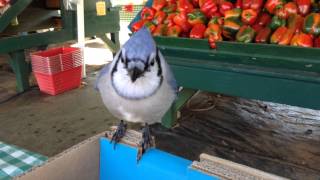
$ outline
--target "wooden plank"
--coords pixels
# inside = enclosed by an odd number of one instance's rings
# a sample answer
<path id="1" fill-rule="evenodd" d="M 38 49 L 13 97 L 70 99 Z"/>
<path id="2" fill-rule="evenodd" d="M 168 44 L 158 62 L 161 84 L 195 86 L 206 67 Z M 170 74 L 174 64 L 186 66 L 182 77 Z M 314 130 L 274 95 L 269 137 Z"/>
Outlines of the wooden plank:
<path id="1" fill-rule="evenodd" d="M 319 49 L 313 48 L 285 47 L 281 46 L 269 45 L 274 48 L 267 49 L 266 45 L 250 44 L 251 45 L 246 44 L 236 43 L 231 44 L 226 42 L 220 43 L 222 45 L 216 50 L 210 49 L 206 40 L 182 38 L 155 37 L 155 40 L 158 46 L 162 51 L 165 56 L 169 56 L 189 59 L 198 60 L 196 59 L 214 62 L 222 62 L 237 65 L 251 65 L 261 67 L 268 67 L 276 69 L 302 70 L 308 72 L 320 72 L 320 58 L 316 55 L 320 53 Z M 295 57 L 289 55 L 290 50 L 295 51 L 294 55 Z M 277 47 L 281 53 L 272 53 L 270 52 L 277 51 Z M 297 53 L 301 56 L 296 55 Z"/>
<path id="2" fill-rule="evenodd" d="M 320 83 L 319 74 L 311 74 L 300 72 L 291 71 L 283 72 L 278 72 L 271 69 L 253 69 L 243 66 L 228 66 L 225 64 L 212 63 L 206 62 L 202 64 L 198 62 L 191 61 L 187 59 L 179 59 L 170 57 L 166 57 L 173 70 L 179 85 L 187 88 L 196 89 L 225 94 L 228 95 L 260 100 L 275 102 L 292 105 L 316 109 L 320 109 L 320 92 Z"/>
<path id="3" fill-rule="evenodd" d="M 55 28 L 54 20 L 51 18 L 55 17 L 59 17 L 60 16 L 57 10 L 49 10 L 41 8 L 39 8 L 27 7 L 19 16 L 19 25 L 17 26 L 9 26 L 2 32 L 5 34 L 15 35 L 19 33 L 20 32 L 28 32 L 45 29 L 54 28 Z"/>
<path id="4" fill-rule="evenodd" d="M 0 17 L 0 32 L 1 32 L 10 24 L 11 20 L 19 15 L 32 1 L 33 0 L 18 0 L 1 16 Z"/>
<path id="5" fill-rule="evenodd" d="M 228 63 L 217 62 L 209 61 L 198 59 L 194 59 L 174 57 L 168 57 L 166 56 L 167 61 L 171 64 L 174 65 L 186 67 L 193 67 L 207 70 L 214 69 L 212 70 L 233 72 L 260 76 L 275 77 L 285 79 L 289 79 L 303 81 L 318 83 L 320 83 L 320 78 L 319 80 L 320 73 L 316 72 L 310 72 L 294 70 L 283 69 L 279 69 L 264 67 L 253 66 L 247 65 L 242 65 L 240 64 L 236 65 Z"/>
<path id="6" fill-rule="evenodd" d="M 86 36 L 92 36 L 98 34 L 113 32 L 117 32 L 120 31 L 119 18 L 120 20 L 118 9 L 114 9 L 110 11 L 108 11 L 106 16 L 97 16 L 96 12 L 86 12 L 85 15 L 85 28 Z"/>
<path id="7" fill-rule="evenodd" d="M 75 38 L 73 32 L 69 30 L 63 30 L 55 32 L 37 33 L 24 36 L 18 36 L 3 38 L 1 38 L 0 43 L 0 53 L 5 53 L 18 50 L 31 48 L 34 47 L 51 44 L 63 42 L 70 40 Z"/>
<path id="8" fill-rule="evenodd" d="M 310 48 L 291 46 L 284 46 L 272 44 L 266 44 L 248 43 L 228 42 L 224 41 L 222 42 L 218 42 L 217 45 L 217 51 L 228 54 L 239 55 L 244 55 L 252 57 L 260 57 L 276 59 L 286 59 L 290 61 L 299 61 L 312 60 L 316 62 L 320 61 L 319 55 L 320 51 L 318 48 Z"/>
<path id="9" fill-rule="evenodd" d="M 157 148 L 192 160 L 198 160 L 201 153 L 205 153 L 274 174 L 284 177 L 292 179 L 315 180 L 320 178 L 320 111 L 284 105 L 280 104 L 249 100 L 241 98 L 225 96 L 212 93 L 203 92 L 192 98 L 189 107 L 184 107 L 181 111 L 182 116 L 175 127 L 168 130 L 156 125 L 151 129 L 157 140 Z M 197 111 L 193 111 L 193 109 L 204 109 L 209 106 L 214 101 L 215 107 L 209 110 Z"/>
<path id="10" fill-rule="evenodd" d="M 160 49 L 165 56 L 168 56 L 188 59 L 212 62 L 229 63 L 233 65 L 247 65 L 265 68 L 270 68 L 282 70 L 299 70 L 309 72 L 320 72 L 320 61 L 313 59 L 306 59 L 302 61 L 293 59 L 281 59 L 278 57 L 262 57 L 251 55 L 253 56 L 247 56 L 242 54 L 226 53 L 222 53 L 211 50 L 206 51 L 192 48 L 188 48 L 172 47 L 168 48 L 167 46 L 159 46 Z"/>

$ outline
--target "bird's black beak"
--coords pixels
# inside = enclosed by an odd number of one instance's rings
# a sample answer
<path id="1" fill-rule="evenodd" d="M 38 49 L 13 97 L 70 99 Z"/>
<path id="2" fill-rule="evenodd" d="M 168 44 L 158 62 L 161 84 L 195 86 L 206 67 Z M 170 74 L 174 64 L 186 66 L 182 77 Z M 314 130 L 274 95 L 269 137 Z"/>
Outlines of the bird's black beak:
<path id="1" fill-rule="evenodd" d="M 128 70 L 128 72 L 131 78 L 132 82 L 135 82 L 143 73 L 143 71 L 138 68 L 135 67 L 135 68 Z"/>

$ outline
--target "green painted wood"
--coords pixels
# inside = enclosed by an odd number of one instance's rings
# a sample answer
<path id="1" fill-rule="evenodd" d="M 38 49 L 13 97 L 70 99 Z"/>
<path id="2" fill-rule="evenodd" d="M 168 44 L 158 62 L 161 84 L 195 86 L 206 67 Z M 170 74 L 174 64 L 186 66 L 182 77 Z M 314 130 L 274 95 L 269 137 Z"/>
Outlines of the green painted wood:
<path id="1" fill-rule="evenodd" d="M 106 44 L 108 47 L 110 51 L 111 49 L 112 53 L 118 52 L 117 51 L 116 44 L 110 39 L 106 36 L 108 35 L 107 34 L 99 36 Z"/>
<path id="2" fill-rule="evenodd" d="M 209 48 L 208 42 L 207 40 L 199 39 L 182 38 L 178 37 L 180 38 L 168 37 L 158 36 L 154 38 L 158 46 L 161 47 L 175 48 L 182 49 L 194 50 L 206 52 L 206 50 L 210 50 L 211 52 L 216 51 Z"/>
<path id="3" fill-rule="evenodd" d="M 269 44 L 246 43 L 230 42 L 223 41 L 221 42 L 217 42 L 217 51 L 228 54 L 247 55 L 253 57 L 261 57 L 279 59 L 287 59 L 293 61 L 308 61 L 318 63 L 320 62 L 320 58 L 319 56 L 320 52 L 320 48 L 309 48 L 289 46 L 284 46 Z"/>
<path id="4" fill-rule="evenodd" d="M 96 2 L 98 2 L 98 0 L 92 1 L 94 0 L 88 0 L 84 1 L 84 10 L 87 12 L 91 11 L 92 12 L 96 12 Z M 112 5 L 110 0 L 105 0 L 106 6 L 107 9 L 111 7 L 111 5 Z"/>
<path id="5" fill-rule="evenodd" d="M 189 50 L 173 48 L 163 47 L 159 46 L 160 50 L 162 51 L 165 56 L 179 57 L 183 58 L 205 60 L 210 62 L 214 61 L 215 62 L 228 63 L 236 65 L 242 64 L 243 65 L 250 65 L 260 67 L 279 69 L 283 69 L 300 70 L 310 72 L 320 72 L 320 62 L 315 62 L 310 60 L 299 61 L 295 61 L 276 58 L 271 58 L 255 57 L 240 55 L 232 54 L 228 54 L 218 53 L 210 51 L 203 52 L 196 50 Z"/>
<path id="6" fill-rule="evenodd" d="M 198 59 L 210 61 L 229 63 L 237 65 L 241 64 L 246 65 L 251 65 L 261 67 L 266 67 L 282 69 L 300 70 L 310 72 L 320 72 L 320 58 L 315 55 L 320 53 L 320 49 L 312 48 L 289 47 L 272 45 L 250 44 L 246 44 L 231 42 L 222 42 L 218 44 L 218 50 L 214 50 L 210 49 L 206 40 L 200 40 L 185 38 L 157 37 L 154 37 L 158 46 L 162 51 L 165 56 L 171 56 L 192 59 Z M 294 58 L 288 55 L 290 51 L 296 51 L 305 56 L 305 58 L 296 58 L 297 56 Z M 282 55 L 279 55 L 277 50 L 278 48 Z M 273 55 L 270 53 L 275 52 Z"/>
<path id="7" fill-rule="evenodd" d="M 8 37 L 4 37 L 0 39 L 0 53 L 6 53 L 34 47 L 44 46 L 50 44 L 59 43 L 71 40 L 76 38 L 76 29 L 74 28 L 76 25 L 76 21 L 74 12 L 61 10 L 61 13 L 62 17 L 63 29 L 58 31 L 49 32 L 41 33 L 37 33 L 25 35 L 20 35 Z"/>
<path id="8" fill-rule="evenodd" d="M 173 69 L 179 84 L 184 87 L 209 91 L 220 93 L 228 95 L 260 100 L 275 102 L 292 105 L 316 109 L 320 109 L 320 49 L 314 48 L 306 48 L 285 46 L 281 46 L 266 44 L 245 44 L 233 42 L 221 42 L 217 43 L 218 48 L 215 50 L 210 49 L 206 40 L 198 40 L 186 38 L 155 37 L 156 43 Z"/>
<path id="9" fill-rule="evenodd" d="M 162 119 L 162 125 L 167 128 L 169 128 L 173 127 L 177 120 L 177 113 L 183 106 L 197 91 L 198 90 L 184 88 L 183 90 L 178 93 L 178 95 L 177 99 L 171 107 L 167 112 Z"/>
<path id="10" fill-rule="evenodd" d="M 177 110 L 176 112 L 172 106 L 166 113 L 162 119 L 162 123 L 161 121 L 162 126 L 167 127 L 165 128 L 170 128 L 174 126 L 174 125 L 177 120 Z"/>
<path id="11" fill-rule="evenodd" d="M 0 53 L 4 53 L 12 51 L 45 45 L 63 42 L 71 40 L 76 38 L 76 21 L 74 12 L 68 11 L 62 11 L 63 29 L 59 31 L 40 33 L 31 34 L 24 36 L 16 36 L 1 38 L 0 41 Z M 86 36 L 93 36 L 98 34 L 102 34 L 110 32 L 116 33 L 120 30 L 119 19 L 119 11 L 112 11 L 106 16 L 99 17 L 94 13 L 90 13 L 86 14 L 86 25 L 85 23 L 86 31 Z"/>
<path id="12" fill-rule="evenodd" d="M 154 38 L 158 46 L 163 48 L 187 50 L 191 50 L 201 52 L 209 52 L 212 54 L 220 54 L 237 55 L 253 57 L 261 57 L 269 59 L 285 60 L 289 60 L 294 62 L 299 61 L 312 62 L 319 63 L 320 59 L 319 55 L 320 49 L 318 48 L 309 48 L 289 46 L 284 46 L 269 44 L 246 43 L 232 42 L 225 41 L 217 42 L 217 49 L 210 49 L 206 39 L 179 38 L 158 36 Z"/>
<path id="13" fill-rule="evenodd" d="M 113 32 L 115 33 L 111 33 L 111 39 L 114 44 L 115 44 L 115 50 L 114 55 L 118 50 L 119 52 L 120 46 L 120 41 L 119 32 Z"/>
<path id="14" fill-rule="evenodd" d="M 0 16 L 0 32 L 1 32 L 10 24 L 11 20 L 19 15 L 32 1 L 33 0 L 19 0 L 15 2 L 4 14 Z"/>
<path id="15" fill-rule="evenodd" d="M 75 12 L 71 11 L 63 10 L 61 10 L 62 26 L 64 30 L 71 30 L 69 31 L 73 30 L 74 35 L 75 33 L 74 37 L 76 37 L 76 29 L 73 28 L 76 27 L 77 23 L 76 20 L 76 16 Z"/>
<path id="16" fill-rule="evenodd" d="M 86 36 L 92 36 L 97 34 L 113 32 L 119 32 L 120 30 L 120 26 L 119 22 L 120 22 L 119 10 L 116 8 L 109 11 L 108 11 L 106 16 L 98 16 L 97 17 L 96 12 L 86 12 L 85 15 L 85 28 Z"/>
<path id="17" fill-rule="evenodd" d="M 11 60 L 9 62 L 14 71 L 16 76 L 17 88 L 17 92 L 22 92 L 29 88 L 29 77 L 31 70 L 30 64 L 25 61 L 25 57 L 24 50 L 20 50 L 15 52 L 10 53 Z"/>
<path id="18" fill-rule="evenodd" d="M 202 69 L 213 69 L 221 71 L 232 71 L 238 73 L 242 73 L 252 75 L 265 76 L 272 77 L 276 77 L 285 79 L 289 79 L 301 81 L 305 81 L 317 83 L 320 83 L 319 74 L 320 73 L 291 70 L 280 70 L 272 68 L 268 68 L 258 67 L 247 65 L 236 65 L 228 63 L 214 62 L 210 62 L 210 61 L 190 59 L 175 57 L 165 56 L 169 63 L 172 64 L 179 66 L 194 67 Z"/>
<path id="19" fill-rule="evenodd" d="M 0 53 L 6 53 L 23 49 L 26 49 L 43 45 L 45 45 L 63 42 L 74 39 L 75 38 L 73 32 L 69 30 L 60 30 L 62 31 L 55 32 L 37 33 L 24 36 L 17 36 L 11 37 L 1 38 L 0 43 Z"/>
<path id="20" fill-rule="evenodd" d="M 291 105 L 315 109 L 320 109 L 320 73 L 311 73 L 291 71 L 277 71 L 273 69 L 253 68 L 249 66 L 233 65 L 222 63 L 193 61 L 189 59 L 183 59 L 175 57 L 165 57 L 172 68 L 179 85 L 188 88 L 197 89 L 229 95 L 252 99 L 274 102 Z"/>
<path id="21" fill-rule="evenodd" d="M 104 34 L 100 36 L 99 37 L 105 42 L 109 49 L 110 50 L 111 50 L 114 55 L 119 49 L 120 47 L 119 37 L 119 33 L 110 33 L 111 37 L 111 38 L 110 40 L 107 36 L 108 33 Z"/>
<path id="22" fill-rule="evenodd" d="M 40 29 L 46 29 L 54 26 L 54 22 L 53 18 L 56 17 L 60 16 L 57 10 L 51 10 L 40 8 L 34 7 L 30 7 L 30 6 L 27 8 L 19 15 L 18 20 L 19 24 L 15 26 L 10 25 L 0 34 L 4 35 L 14 35 L 18 34 L 22 32 L 32 32 L 36 31 Z"/>

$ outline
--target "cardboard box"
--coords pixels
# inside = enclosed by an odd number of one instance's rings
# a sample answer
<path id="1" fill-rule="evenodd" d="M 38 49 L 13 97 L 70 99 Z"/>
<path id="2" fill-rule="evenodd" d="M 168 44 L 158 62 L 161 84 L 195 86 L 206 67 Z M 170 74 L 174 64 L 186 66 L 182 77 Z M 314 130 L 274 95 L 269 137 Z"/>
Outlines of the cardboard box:
<path id="1" fill-rule="evenodd" d="M 99 180 L 99 161 L 100 153 L 99 138 L 105 135 L 103 134 L 99 134 L 80 143 L 59 154 L 54 157 L 49 159 L 48 162 L 41 166 L 33 168 L 33 169 L 22 176 L 15 178 L 21 180 Z"/>
<path id="2" fill-rule="evenodd" d="M 113 169 L 117 166 L 117 170 L 126 173 L 122 165 L 127 166 L 131 166 L 131 170 L 135 168 L 134 166 L 140 166 L 139 168 L 145 167 L 148 172 L 157 169 L 162 174 L 170 174 L 173 170 L 166 171 L 170 173 L 162 173 L 167 168 L 161 168 L 161 163 L 153 163 L 157 161 L 163 161 L 162 165 L 175 162 L 169 159 L 175 158 L 181 159 L 184 161 L 189 161 L 159 150 L 153 151 L 149 151 L 149 154 L 144 155 L 146 161 L 136 164 L 135 160 L 132 161 L 133 155 L 128 154 L 127 151 L 121 153 L 121 148 L 117 150 L 113 151 L 113 145 L 109 143 L 110 141 L 106 139 L 100 139 L 106 135 L 103 133 L 88 139 L 50 159 L 48 162 L 41 166 L 33 168 L 32 170 L 16 178 L 20 180 L 98 180 L 100 173 L 100 142 L 104 142 L 101 146 L 104 149 L 102 157 L 102 163 L 106 165 L 103 172 L 116 173 Z M 242 179 L 277 180 L 286 180 L 286 178 L 281 177 L 252 168 L 213 156 L 202 154 L 199 161 L 190 162 L 187 168 L 186 166 L 186 171 L 190 171 L 187 178 L 183 178 L 189 180 L 197 179 L 201 176 L 205 179 Z M 135 146 L 140 140 L 141 134 L 135 131 L 128 130 L 125 137 L 121 140 L 124 146 L 137 150 Z M 147 156 L 149 156 L 153 153 L 157 153 L 161 159 L 154 158 L 153 160 L 148 160 Z M 121 160 L 114 164 L 109 164 L 119 160 Z M 108 155 L 110 154 L 109 158 L 104 158 Z M 130 155 L 129 159 L 126 159 L 128 155 Z M 110 137 L 110 132 L 108 132 L 108 136 Z M 124 158 L 118 158 L 123 155 Z M 185 173 L 183 169 L 181 172 Z M 124 161 L 127 164 L 123 164 Z M 156 171 L 152 173 L 157 173 Z"/>

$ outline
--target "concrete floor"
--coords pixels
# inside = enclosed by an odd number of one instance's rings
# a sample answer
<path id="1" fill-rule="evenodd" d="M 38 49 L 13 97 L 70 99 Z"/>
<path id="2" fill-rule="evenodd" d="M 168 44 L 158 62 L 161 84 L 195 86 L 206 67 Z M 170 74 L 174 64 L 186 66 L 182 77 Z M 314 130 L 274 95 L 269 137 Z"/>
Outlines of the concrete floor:
<path id="1" fill-rule="evenodd" d="M 108 130 L 111 125 L 117 125 L 118 121 L 107 111 L 102 102 L 97 91 L 93 87 L 97 71 L 106 63 L 112 60 L 112 53 L 108 50 L 106 45 L 99 39 L 87 40 L 84 56 L 84 60 L 87 65 L 87 78 L 84 79 L 85 85 L 78 89 L 56 96 L 52 96 L 41 93 L 37 88 L 18 96 L 7 102 L 0 105 L 0 140 L 10 144 L 14 144 L 38 153 L 48 156 L 52 156 L 94 135 L 102 132 Z M 0 55 L 0 102 L 16 94 L 15 87 L 15 76 L 12 72 L 8 63 L 8 55 Z M 120 41 L 121 44 L 125 43 L 128 38 L 128 22 L 121 22 Z M 31 85 L 36 85 L 35 77 L 31 76 L 30 79 Z M 56 44 L 49 47 L 59 46 L 61 44 Z M 68 42 L 69 45 L 75 42 Z M 138 127 L 134 125 L 130 127 Z"/>
<path id="2" fill-rule="evenodd" d="M 51 96 L 41 93 L 38 89 L 34 89 L 17 97 L 9 102 L 0 105 L 0 140 L 8 143 L 17 145 L 48 156 L 52 156 L 81 141 L 98 133 L 105 131 L 109 126 L 114 124 L 115 120 L 106 110 L 102 103 L 98 94 L 93 88 L 94 77 L 90 76 L 86 80 L 88 85 L 72 91 L 56 96 Z"/>

